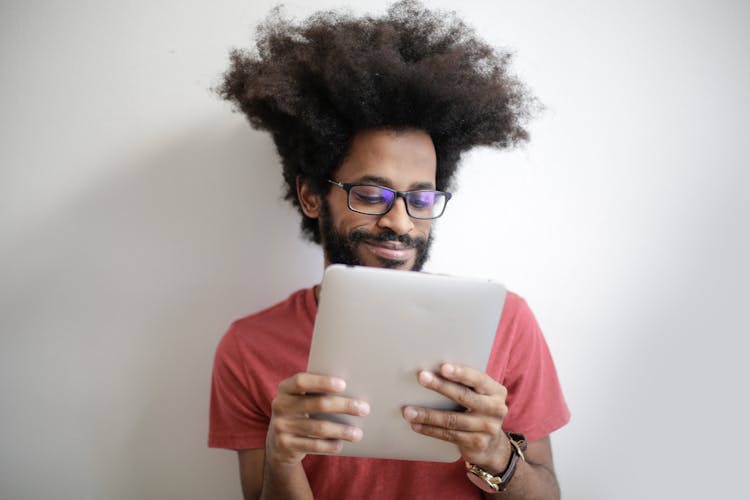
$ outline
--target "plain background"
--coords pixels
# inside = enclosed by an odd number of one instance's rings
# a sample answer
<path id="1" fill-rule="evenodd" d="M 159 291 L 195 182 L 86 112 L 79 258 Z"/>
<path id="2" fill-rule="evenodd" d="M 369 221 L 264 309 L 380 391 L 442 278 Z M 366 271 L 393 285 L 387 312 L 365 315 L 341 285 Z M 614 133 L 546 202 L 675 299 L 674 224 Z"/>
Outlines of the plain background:
<path id="1" fill-rule="evenodd" d="M 0 494 L 3 499 L 228 499 L 240 497 L 234 452 L 206 449 L 209 387 L 213 350 L 230 321 L 280 300 L 295 289 L 316 283 L 323 269 L 319 249 L 299 239 L 296 214 L 280 200 L 280 168 L 270 137 L 256 132 L 209 91 L 227 65 L 229 48 L 250 46 L 253 27 L 275 3 L 268 1 L 1 1 L 0 10 Z M 750 4 L 740 1 L 441 1 L 427 4 L 455 10 L 491 43 L 516 50 L 515 68 L 547 108 L 531 128 L 532 142 L 516 152 L 478 150 L 465 157 L 454 200 L 437 227 L 437 240 L 429 270 L 496 278 L 528 299 L 546 333 L 574 419 L 552 437 L 558 473 L 566 499 L 736 498 L 744 494 L 749 413 L 746 402 L 750 225 L 748 155 Z M 341 1 L 287 2 L 287 12 L 300 17 Z M 355 12 L 384 12 L 384 2 L 349 1 Z"/>

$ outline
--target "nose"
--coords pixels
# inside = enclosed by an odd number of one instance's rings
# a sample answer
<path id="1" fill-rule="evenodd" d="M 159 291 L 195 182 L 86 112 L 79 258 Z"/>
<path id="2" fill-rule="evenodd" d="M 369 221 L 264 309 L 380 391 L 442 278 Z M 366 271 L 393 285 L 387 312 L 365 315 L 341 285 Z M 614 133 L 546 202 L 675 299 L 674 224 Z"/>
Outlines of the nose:
<path id="1" fill-rule="evenodd" d="M 414 220 L 408 215 L 406 207 L 406 201 L 402 197 L 398 197 L 389 211 L 385 214 L 379 217 L 377 225 L 382 228 L 388 228 L 398 235 L 404 235 L 410 233 L 414 226 Z"/>

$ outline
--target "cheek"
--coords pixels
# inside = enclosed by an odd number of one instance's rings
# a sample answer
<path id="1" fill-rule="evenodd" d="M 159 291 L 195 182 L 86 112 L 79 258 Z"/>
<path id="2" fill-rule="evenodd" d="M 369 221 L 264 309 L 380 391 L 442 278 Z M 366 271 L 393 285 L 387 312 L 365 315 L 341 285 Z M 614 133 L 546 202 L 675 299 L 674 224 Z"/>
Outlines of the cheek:
<path id="1" fill-rule="evenodd" d="M 415 230 L 422 236 L 426 238 L 430 235 L 431 231 L 432 223 L 429 221 L 418 221 L 415 225 Z"/>
<path id="2" fill-rule="evenodd" d="M 377 221 L 377 217 L 360 214 L 351 211 L 347 209 L 347 213 L 340 215 L 336 224 L 336 226 L 341 233 L 347 234 L 356 229 L 363 229 L 370 232 L 377 231 L 376 225 Z"/>
<path id="3" fill-rule="evenodd" d="M 348 235 L 355 230 L 363 230 L 374 235 L 383 231 L 378 225 L 378 217 L 361 214 L 352 211 L 345 207 L 345 212 L 343 213 L 339 210 L 332 210 L 331 214 L 333 222 L 333 226 L 340 235 Z M 411 233 L 412 237 L 428 238 L 431 232 L 432 222 L 428 221 L 415 220 L 414 227 Z"/>
<path id="4" fill-rule="evenodd" d="M 369 228 L 348 218 L 341 218 L 336 222 L 334 226 L 337 233 L 342 237 L 350 237 L 352 232 L 356 229 L 363 229 L 367 230 Z"/>

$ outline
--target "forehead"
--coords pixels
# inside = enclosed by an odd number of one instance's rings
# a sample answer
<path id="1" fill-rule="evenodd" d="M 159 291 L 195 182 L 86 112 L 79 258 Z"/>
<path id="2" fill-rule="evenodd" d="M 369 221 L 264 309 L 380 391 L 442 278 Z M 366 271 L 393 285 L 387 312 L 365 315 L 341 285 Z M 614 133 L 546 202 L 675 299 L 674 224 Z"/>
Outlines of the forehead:
<path id="1" fill-rule="evenodd" d="M 353 138 L 350 150 L 343 162 L 334 173 L 336 180 L 343 182 L 358 182 L 366 180 L 380 179 L 380 183 L 403 191 L 417 185 L 424 187 L 427 183 L 434 188 L 436 172 L 436 155 L 433 143 L 429 135 L 420 130 L 409 130 L 399 131 L 383 129 L 358 131 Z"/>

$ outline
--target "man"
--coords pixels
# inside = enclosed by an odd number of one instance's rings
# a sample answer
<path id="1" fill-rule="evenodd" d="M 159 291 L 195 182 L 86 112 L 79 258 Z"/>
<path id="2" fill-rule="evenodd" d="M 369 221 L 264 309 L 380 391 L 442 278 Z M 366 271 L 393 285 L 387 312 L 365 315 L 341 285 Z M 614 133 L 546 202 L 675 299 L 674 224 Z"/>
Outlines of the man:
<path id="1" fill-rule="evenodd" d="M 394 4 L 384 18 L 354 18 L 336 13 L 317 14 L 301 25 L 290 24 L 275 13 L 258 30 L 257 53 L 235 51 L 220 93 L 245 113 L 253 126 L 271 132 L 282 161 L 287 198 L 300 210 L 303 233 L 323 247 L 326 266 L 334 262 L 419 271 L 427 258 L 434 219 L 442 215 L 450 196 L 445 194 L 462 153 L 478 145 L 507 147 L 527 138 L 523 125 L 531 101 L 521 84 L 507 73 L 509 56 L 491 49 L 453 15 L 429 12 L 412 0 Z M 242 485 L 245 498 L 558 498 L 559 491 L 554 473 L 549 435 L 570 418 L 545 341 L 525 301 L 509 292 L 486 372 L 475 367 L 443 365 L 437 373 L 416 373 L 419 383 L 456 401 L 465 411 L 453 412 L 406 406 L 402 414 L 416 432 L 456 444 L 463 459 L 453 464 L 337 457 L 342 441 L 360 441 L 361 429 L 308 416 L 318 413 L 368 415 L 368 403 L 342 396 L 347 381 L 305 372 L 319 293 L 318 286 L 296 292 L 280 304 L 235 322 L 217 348 L 212 387 L 209 445 L 238 450 Z"/>

